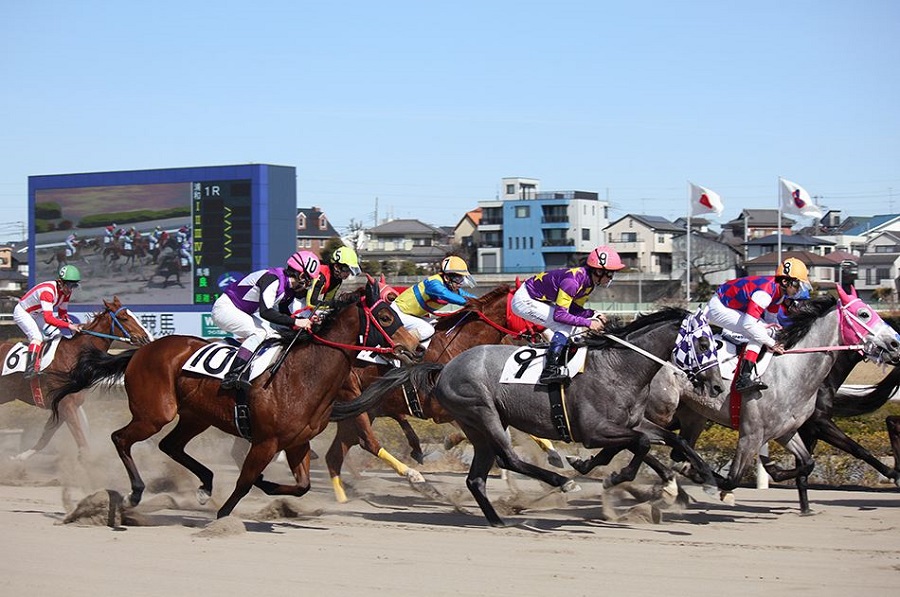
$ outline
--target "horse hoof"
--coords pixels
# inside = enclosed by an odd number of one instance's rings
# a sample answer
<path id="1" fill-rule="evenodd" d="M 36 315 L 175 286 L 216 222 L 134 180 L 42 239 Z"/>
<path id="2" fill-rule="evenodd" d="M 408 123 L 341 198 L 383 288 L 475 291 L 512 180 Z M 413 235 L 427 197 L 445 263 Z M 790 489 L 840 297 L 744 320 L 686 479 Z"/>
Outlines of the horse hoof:
<path id="1" fill-rule="evenodd" d="M 550 449 L 552 450 L 547 451 L 547 459 L 549 464 L 557 468 L 564 468 L 564 463 L 560 454 L 554 449 Z"/>
<path id="2" fill-rule="evenodd" d="M 421 473 L 415 469 L 409 468 L 407 472 L 406 476 L 409 482 L 413 484 L 425 483 L 425 479 Z"/>
<path id="3" fill-rule="evenodd" d="M 673 478 L 662 487 L 660 497 L 663 503 L 670 506 L 670 505 L 674 504 L 679 494 L 678 486 L 676 480 Z"/>
<path id="4" fill-rule="evenodd" d="M 581 490 L 581 487 L 575 481 L 570 479 L 563 484 L 560 488 L 563 493 L 577 492 Z"/>
<path id="5" fill-rule="evenodd" d="M 733 492 L 729 491 L 721 491 L 720 494 L 720 500 L 724 503 L 729 506 L 735 506 L 735 497 Z"/>
<path id="6" fill-rule="evenodd" d="M 204 505 L 208 502 L 211 497 L 211 492 L 201 486 L 197 491 L 197 499 L 200 505 Z"/>
<path id="7" fill-rule="evenodd" d="M 28 459 L 36 453 L 36 451 L 32 449 L 29 449 L 17 455 L 9 457 L 12 461 L 24 461 Z"/>

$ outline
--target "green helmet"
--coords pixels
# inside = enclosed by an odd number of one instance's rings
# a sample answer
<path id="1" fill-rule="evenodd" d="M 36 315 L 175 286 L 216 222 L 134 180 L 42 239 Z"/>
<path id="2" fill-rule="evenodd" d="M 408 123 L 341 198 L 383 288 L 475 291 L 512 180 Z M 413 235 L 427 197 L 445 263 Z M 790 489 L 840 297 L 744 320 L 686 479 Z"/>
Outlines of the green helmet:
<path id="1" fill-rule="evenodd" d="M 361 272 L 359 265 L 358 257 L 354 249 L 346 246 L 342 246 L 334 251 L 332 257 L 332 263 L 337 264 L 342 264 L 348 267 L 352 275 L 357 275 Z"/>
<path id="2" fill-rule="evenodd" d="M 66 265 L 61 267 L 58 273 L 58 278 L 63 281 L 70 282 L 80 282 L 81 278 L 80 272 L 75 266 L 71 265 Z"/>

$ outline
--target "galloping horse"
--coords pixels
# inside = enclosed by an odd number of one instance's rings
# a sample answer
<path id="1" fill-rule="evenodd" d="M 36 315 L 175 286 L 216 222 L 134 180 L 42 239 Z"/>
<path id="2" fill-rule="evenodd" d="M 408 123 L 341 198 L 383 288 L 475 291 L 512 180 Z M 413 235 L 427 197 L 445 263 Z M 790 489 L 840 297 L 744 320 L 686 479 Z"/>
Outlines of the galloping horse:
<path id="1" fill-rule="evenodd" d="M 474 456 L 466 481 L 467 486 L 491 525 L 498 526 L 504 524 L 490 503 L 485 492 L 488 473 L 496 461 L 500 467 L 535 478 L 565 491 L 577 490 L 575 482 L 562 475 L 525 462 L 515 454 L 506 430 L 507 425 L 540 437 L 559 438 L 564 437 L 553 416 L 553 411 L 546 387 L 522 384 L 504 384 L 499 381 L 505 364 L 520 347 L 484 345 L 469 349 L 445 365 L 426 363 L 392 371 L 373 383 L 358 399 L 359 408 L 378 401 L 385 392 L 398 385 L 411 382 L 423 394 L 431 393 L 454 418 L 474 447 Z M 652 439 L 646 428 L 644 413 L 650 381 L 672 352 L 687 312 L 677 309 L 666 309 L 641 317 L 621 329 L 610 327 L 609 333 L 632 344 L 628 349 L 608 338 L 587 336 L 583 339 L 589 349 L 583 373 L 574 377 L 565 391 L 562 410 L 570 438 L 588 448 L 629 449 L 635 456 L 622 471 L 612 475 L 606 482 L 610 485 L 634 479 L 640 465 L 648 454 Z M 694 382 L 713 394 L 721 390 L 721 378 L 717 367 L 712 367 L 694 375 Z M 332 416 L 337 418 L 354 412 L 336 405 Z M 692 338 L 694 349 L 703 352 L 699 340 Z M 709 325 L 705 323 L 705 330 L 710 338 Z"/>
<path id="2" fill-rule="evenodd" d="M 796 477 L 801 513 L 809 513 L 808 476 L 814 466 L 811 454 L 797 430 L 814 416 L 818 395 L 824 399 L 839 387 L 857 361 L 851 355 L 839 356 L 840 350 L 828 350 L 842 346 L 856 346 L 871 358 L 896 362 L 900 357 L 900 344 L 896 331 L 882 321 L 874 311 L 853 294 L 847 294 L 839 289 L 840 305 L 831 296 L 811 299 L 793 315 L 793 324 L 782 332 L 781 341 L 790 349 L 788 354 L 776 356 L 762 376 L 769 388 L 742 396 L 740 414 L 738 446 L 727 479 L 720 480 L 719 487 L 729 493 L 734 489 L 762 446 L 773 439 L 795 456 L 796 468 L 783 472 L 770 463 L 766 463 L 770 473 L 777 481 Z M 674 383 L 661 384 L 654 380 L 648 414 L 655 423 L 664 425 L 670 422 L 674 408 L 680 403 L 677 419 L 689 444 L 695 441 L 707 419 L 726 426 L 732 427 L 731 405 L 728 400 L 707 400 L 682 386 L 680 393 Z M 685 411 L 685 407 L 701 416 L 696 417 Z"/>
<path id="3" fill-rule="evenodd" d="M 348 449 L 358 444 L 367 451 L 388 463 L 400 476 L 405 476 L 415 483 L 425 482 L 421 474 L 402 463 L 381 446 L 372 429 L 371 422 L 375 417 L 386 416 L 397 420 L 414 449 L 418 446 L 418 438 L 405 419 L 408 414 L 424 419 L 431 419 L 438 423 L 453 423 L 453 417 L 435 401 L 428 396 L 417 397 L 397 390 L 384 398 L 376 408 L 350 419 L 338 421 L 336 435 L 326 455 L 326 461 L 337 500 L 342 503 L 348 501 L 339 475 Z M 445 363 L 469 348 L 484 344 L 496 344 L 508 337 L 515 337 L 525 329 L 509 318 L 508 303 L 512 290 L 508 285 L 501 285 L 479 298 L 469 299 L 468 304 L 455 312 L 441 316 L 435 325 L 436 331 L 423 359 L 428 362 Z M 361 366 L 358 360 L 347 381 L 339 392 L 337 400 L 341 402 L 354 399 L 373 381 L 388 371 L 389 366 L 372 364 Z"/>
<path id="4" fill-rule="evenodd" d="M 112 301 L 103 301 L 104 309 L 93 316 L 92 320 L 84 325 L 83 332 L 60 340 L 52 363 L 34 380 L 25 380 L 23 372 L 16 372 L 0 377 L 0 405 L 17 399 L 46 409 L 43 403 L 36 404 L 35 394 L 32 390 L 32 383 L 39 383 L 38 400 L 56 390 L 62 384 L 59 375 L 65 375 L 74 365 L 82 349 L 89 347 L 105 352 L 109 349 L 114 339 L 141 345 L 152 341 L 151 335 L 122 303 L 115 296 Z M 89 448 L 82 425 L 84 396 L 76 392 L 65 397 L 59 406 L 60 416 L 50 416 L 36 445 L 15 457 L 22 460 L 45 448 L 63 421 L 67 424 L 81 453 Z M 0 345 L 0 362 L 15 368 L 15 361 L 25 360 L 27 346 L 10 353 L 16 343 L 7 342 Z"/>
<path id="5" fill-rule="evenodd" d="M 303 496 L 309 489 L 309 441 L 326 427 L 334 397 L 347 376 L 359 350 L 389 343 L 390 348 L 379 349 L 403 356 L 418 348 L 418 341 L 404 329 L 388 304 L 377 301 L 377 286 L 371 283 L 365 288 L 338 298 L 314 327 L 314 333 L 286 331 L 278 342 L 284 353 L 279 369 L 254 381 L 248 397 L 252 438 L 249 452 L 245 458 L 234 490 L 218 511 L 218 517 L 227 516 L 254 485 L 270 495 Z M 138 505 L 145 487 L 131 454 L 131 446 L 154 435 L 178 415 L 177 425 L 159 442 L 159 449 L 201 479 L 198 499 L 204 504 L 212 492 L 213 472 L 184 452 L 185 444 L 211 426 L 238 436 L 233 415 L 236 404 L 236 391 L 220 389 L 220 380 L 181 370 L 187 360 L 209 342 L 195 337 L 169 336 L 141 348 L 114 357 L 92 352 L 82 354 L 63 391 L 75 391 L 101 381 L 123 377 L 133 420 L 111 436 L 131 481 L 130 505 Z M 261 473 L 279 450 L 284 450 L 297 485 L 282 485 L 264 480 Z M 362 347 L 356 343 L 362 330 L 366 333 Z M 54 396 L 54 409 L 59 405 Z"/>

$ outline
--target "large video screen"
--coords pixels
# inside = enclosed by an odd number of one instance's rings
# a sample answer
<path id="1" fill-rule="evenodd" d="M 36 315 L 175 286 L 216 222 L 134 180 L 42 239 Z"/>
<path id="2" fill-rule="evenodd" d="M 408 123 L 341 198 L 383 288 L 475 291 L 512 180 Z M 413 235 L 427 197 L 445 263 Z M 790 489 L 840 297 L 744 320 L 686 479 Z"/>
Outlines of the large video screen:
<path id="1" fill-rule="evenodd" d="M 249 272 L 253 268 L 251 183 L 250 179 L 36 189 L 34 195 L 35 281 L 54 279 L 61 265 L 72 264 L 80 269 L 83 282 L 73 298 L 76 303 L 98 304 L 116 294 L 126 304 L 161 305 L 211 305 L 229 282 Z"/>

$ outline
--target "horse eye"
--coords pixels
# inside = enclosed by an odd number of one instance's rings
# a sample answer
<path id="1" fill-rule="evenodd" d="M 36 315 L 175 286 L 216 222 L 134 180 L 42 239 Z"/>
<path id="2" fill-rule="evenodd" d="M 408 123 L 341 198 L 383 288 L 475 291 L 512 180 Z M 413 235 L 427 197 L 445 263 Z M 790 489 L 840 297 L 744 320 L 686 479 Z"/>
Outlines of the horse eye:
<path id="1" fill-rule="evenodd" d="M 711 345 L 710 339 L 706 337 L 702 337 L 696 342 L 701 351 L 704 352 L 708 351 L 710 349 Z"/>
<path id="2" fill-rule="evenodd" d="M 872 315 L 870 311 L 866 309 L 860 309 L 857 313 L 857 315 L 861 320 L 866 321 L 870 319 Z"/>

